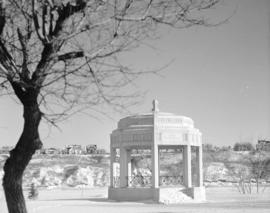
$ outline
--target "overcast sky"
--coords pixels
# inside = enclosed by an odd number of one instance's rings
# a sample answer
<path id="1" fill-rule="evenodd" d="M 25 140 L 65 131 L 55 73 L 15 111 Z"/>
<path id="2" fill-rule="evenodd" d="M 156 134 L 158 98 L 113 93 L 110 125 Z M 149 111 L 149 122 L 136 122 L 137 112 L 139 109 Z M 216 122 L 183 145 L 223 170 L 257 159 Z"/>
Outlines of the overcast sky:
<path id="1" fill-rule="evenodd" d="M 229 22 L 218 27 L 206 28 L 199 27 L 175 31 L 177 30 L 161 29 L 161 39 L 147 42 L 154 48 L 144 46 L 125 57 L 126 63 L 137 69 L 154 69 L 162 66 L 173 60 L 163 71 L 163 77 L 153 76 L 147 76 L 137 82 L 135 86 L 144 91 L 148 91 L 142 103 L 131 110 L 135 113 L 151 111 L 153 99 L 158 99 L 160 110 L 190 117 L 194 120 L 195 127 L 202 131 L 204 143 L 210 143 L 220 146 L 233 144 L 239 141 L 250 141 L 254 143 L 261 138 L 270 139 L 270 72 L 269 68 L 270 54 L 270 34 L 269 25 L 270 0 L 241 0 L 237 1 L 229 0 L 223 4 L 227 12 L 237 8 L 236 12 Z M 114 113 L 112 119 L 101 117 L 97 120 L 82 114 L 74 116 L 64 123 L 59 124 L 61 131 L 54 129 L 50 130 L 45 124 L 40 129 L 45 147 L 62 147 L 69 144 L 96 144 L 101 147 L 109 148 L 109 133 L 116 128 L 117 122 L 123 115 Z M 0 146 L 15 144 L 19 137 L 22 129 L 22 109 L 12 99 L 0 97 Z"/>

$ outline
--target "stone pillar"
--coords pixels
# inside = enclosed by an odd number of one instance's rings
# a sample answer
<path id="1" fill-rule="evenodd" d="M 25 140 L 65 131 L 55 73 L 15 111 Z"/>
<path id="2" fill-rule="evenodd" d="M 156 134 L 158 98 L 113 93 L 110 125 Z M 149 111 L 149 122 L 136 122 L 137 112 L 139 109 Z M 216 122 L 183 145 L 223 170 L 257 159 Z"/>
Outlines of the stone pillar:
<path id="1" fill-rule="evenodd" d="M 184 148 L 183 156 L 184 164 L 184 183 L 187 188 L 193 187 L 192 186 L 192 182 L 191 165 L 191 146 L 189 145 L 185 145 Z"/>
<path id="2" fill-rule="evenodd" d="M 120 187 L 127 187 L 128 185 L 128 176 L 130 175 L 129 172 L 129 167 L 131 152 L 124 147 L 121 146 L 120 149 Z"/>
<path id="3" fill-rule="evenodd" d="M 124 147 L 121 146 L 120 149 L 120 187 L 123 188 L 128 186 L 128 162 L 130 158 L 130 151 L 129 151 Z"/>
<path id="4" fill-rule="evenodd" d="M 202 187 L 203 185 L 203 168 L 202 153 L 202 146 L 198 146 L 200 147 L 196 147 L 196 159 L 197 175 L 197 183 L 196 183 L 198 187 Z"/>
<path id="5" fill-rule="evenodd" d="M 114 185 L 114 164 L 116 153 L 115 149 L 111 146 L 110 149 L 110 187 L 112 187 L 113 189 Z"/>
<path id="6" fill-rule="evenodd" d="M 127 186 L 129 186 L 130 181 L 132 173 L 131 158 L 131 150 L 127 150 Z"/>
<path id="7" fill-rule="evenodd" d="M 152 157 L 151 161 L 152 167 L 152 187 L 154 188 L 158 188 L 159 186 L 159 152 L 158 145 L 154 144 L 152 146 L 151 152 L 152 150 Z"/>

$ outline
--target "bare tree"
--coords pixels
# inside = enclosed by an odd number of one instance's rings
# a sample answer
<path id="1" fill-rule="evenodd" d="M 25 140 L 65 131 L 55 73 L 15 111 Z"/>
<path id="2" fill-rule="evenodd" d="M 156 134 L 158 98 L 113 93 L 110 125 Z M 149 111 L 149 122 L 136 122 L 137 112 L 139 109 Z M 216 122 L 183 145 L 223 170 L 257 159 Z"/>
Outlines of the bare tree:
<path id="1" fill-rule="evenodd" d="M 250 156 L 248 157 L 249 165 L 250 165 L 252 178 L 255 179 L 256 183 L 256 192 L 259 193 L 264 191 L 266 186 L 266 184 L 260 191 L 260 187 L 264 184 L 261 182 L 265 182 L 270 176 L 270 169 L 269 171 L 270 165 L 270 160 L 269 153 L 265 152 L 261 150 L 257 150 Z"/>
<path id="2" fill-rule="evenodd" d="M 184 28 L 196 25 L 205 25 L 209 24 L 204 20 L 204 13 L 218 4 L 221 0 L 93 0 L 0 0 L 0 82 L 1 94 L 7 94 L 16 97 L 23 108 L 24 126 L 23 131 L 14 149 L 10 152 L 10 156 L 5 163 L 3 183 L 9 213 L 27 213 L 22 190 L 22 175 L 32 156 L 42 145 L 39 135 L 38 128 L 42 118 L 54 124 L 56 120 L 63 116 L 72 114 L 83 107 L 87 108 L 109 103 L 117 109 L 122 108 L 127 97 L 133 99 L 134 95 L 118 89 L 127 87 L 136 78 L 143 72 L 131 70 L 121 63 L 121 54 L 140 45 L 141 41 L 155 34 L 158 25 L 166 25 L 178 28 Z"/>
<path id="3" fill-rule="evenodd" d="M 245 194 L 251 194 L 255 186 L 257 193 L 262 193 L 267 186 L 266 182 L 267 182 L 270 176 L 270 162 L 269 153 L 265 152 L 261 150 L 257 150 L 249 153 L 248 155 L 243 156 L 239 162 L 235 163 L 229 162 L 225 162 L 225 165 L 229 172 L 229 175 L 236 181 L 235 185 L 240 193 Z"/>

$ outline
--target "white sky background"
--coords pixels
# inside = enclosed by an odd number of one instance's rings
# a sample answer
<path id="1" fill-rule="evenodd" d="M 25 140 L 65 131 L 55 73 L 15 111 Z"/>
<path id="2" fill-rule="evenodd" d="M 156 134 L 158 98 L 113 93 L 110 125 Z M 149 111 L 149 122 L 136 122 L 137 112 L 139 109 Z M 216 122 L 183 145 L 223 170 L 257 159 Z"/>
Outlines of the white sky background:
<path id="1" fill-rule="evenodd" d="M 270 139 L 270 71 L 269 67 L 270 55 L 270 33 L 269 26 L 270 0 L 224 0 L 224 7 L 233 9 L 238 5 L 237 12 L 228 23 L 212 28 L 204 28 L 200 27 L 181 30 L 170 30 L 161 28 L 161 39 L 147 42 L 155 48 L 143 47 L 125 56 L 126 63 L 137 69 L 153 69 L 158 68 L 174 60 L 163 72 L 164 77 L 152 76 L 145 76 L 137 82 L 136 86 L 142 90 L 149 91 L 141 104 L 132 108 L 132 112 L 137 113 L 150 111 L 152 107 L 152 102 L 154 98 L 158 99 L 160 110 L 190 117 L 195 121 L 195 127 L 203 131 L 203 143 L 210 143 L 220 146 L 233 144 L 238 141 L 251 141 L 255 143 L 258 138 L 265 138 Z M 109 148 L 109 133 L 116 128 L 117 122 L 123 115 L 113 113 L 111 119 L 101 117 L 97 120 L 83 114 L 75 115 L 67 121 L 59 124 L 62 131 L 54 129 L 49 133 L 48 127 L 44 124 L 40 129 L 42 139 L 45 147 L 62 147 L 69 144 L 96 144 L 100 147 Z M 21 107 L 9 98 L 0 98 L 0 146 L 7 145 L 15 145 L 20 135 L 23 124 Z"/>

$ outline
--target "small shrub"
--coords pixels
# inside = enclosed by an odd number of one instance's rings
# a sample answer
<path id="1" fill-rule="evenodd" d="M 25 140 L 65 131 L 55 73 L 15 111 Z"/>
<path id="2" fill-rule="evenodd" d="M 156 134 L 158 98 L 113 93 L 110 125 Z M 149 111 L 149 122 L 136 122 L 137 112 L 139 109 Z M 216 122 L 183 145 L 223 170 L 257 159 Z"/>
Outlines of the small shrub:
<path id="1" fill-rule="evenodd" d="M 30 187 L 30 192 L 29 190 L 28 198 L 34 200 L 32 199 L 37 199 L 38 195 L 38 192 L 37 187 L 35 183 L 32 183 Z"/>

